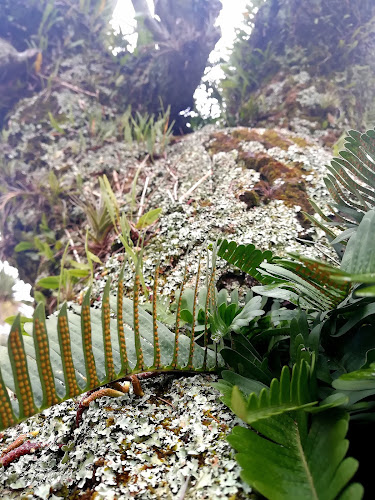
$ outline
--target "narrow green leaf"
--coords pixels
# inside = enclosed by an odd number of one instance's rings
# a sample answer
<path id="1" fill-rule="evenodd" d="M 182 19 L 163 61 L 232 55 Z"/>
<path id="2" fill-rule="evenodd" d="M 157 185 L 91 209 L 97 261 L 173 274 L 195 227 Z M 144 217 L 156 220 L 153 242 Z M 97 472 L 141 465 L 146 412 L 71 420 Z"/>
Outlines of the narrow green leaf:
<path id="1" fill-rule="evenodd" d="M 162 208 L 157 208 L 149 211 L 140 217 L 136 225 L 137 230 L 138 229 L 144 229 L 148 227 L 152 224 L 156 222 L 160 216 L 161 212 L 162 212 Z"/>
<path id="2" fill-rule="evenodd" d="M 37 286 L 48 289 L 57 289 L 59 288 L 60 280 L 60 276 L 49 276 L 51 277 L 41 278 L 36 284 Z"/>

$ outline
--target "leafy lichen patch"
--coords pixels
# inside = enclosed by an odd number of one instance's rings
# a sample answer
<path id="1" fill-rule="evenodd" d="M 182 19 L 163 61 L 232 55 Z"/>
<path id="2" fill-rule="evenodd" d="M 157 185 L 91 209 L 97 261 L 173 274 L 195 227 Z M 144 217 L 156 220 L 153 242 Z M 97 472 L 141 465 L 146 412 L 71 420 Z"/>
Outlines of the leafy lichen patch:
<path id="1" fill-rule="evenodd" d="M 308 253 L 312 258 L 322 256 L 318 251 L 301 244 L 296 238 L 302 236 L 307 239 L 315 238 L 315 230 L 311 227 L 304 227 L 305 221 L 301 219 L 301 210 L 310 210 L 307 198 L 312 196 L 321 207 L 328 196 L 323 182 L 324 166 L 330 159 L 329 153 L 315 143 L 304 148 L 292 142 L 286 151 L 278 147 L 265 148 L 259 141 L 239 142 L 236 149 L 209 154 L 213 134 L 222 134 L 231 138 L 233 129 L 218 131 L 209 126 L 168 147 L 166 158 L 157 159 L 153 164 L 144 166 L 142 179 L 149 177 L 149 183 L 146 193 L 147 209 L 161 207 L 163 211 L 157 230 L 144 249 L 144 273 L 146 285 L 151 286 L 155 262 L 161 257 L 161 269 L 159 293 L 170 301 L 174 299 L 184 273 L 185 261 L 187 257 L 188 286 L 192 286 L 196 275 L 198 254 L 203 251 L 208 240 L 214 241 L 218 238 L 223 237 L 245 243 L 253 243 L 262 249 L 271 248 L 278 256 L 290 251 Z M 260 199 L 260 205 L 250 208 L 240 196 L 263 185 L 265 191 L 256 193 Z M 105 262 L 109 273 L 115 278 L 122 264 L 119 255 L 115 255 Z M 260 165 L 260 169 L 244 168 L 243 157 L 245 153 Z M 128 292 L 132 289 L 133 274 L 129 269 L 125 274 Z M 94 286 L 99 291 L 103 289 L 105 280 L 99 274 Z M 218 278 L 227 265 L 218 259 Z M 201 284 L 205 283 L 205 258 L 202 262 Z M 205 178 L 188 196 L 184 196 L 201 178 Z M 282 130 L 282 136 L 294 138 L 295 134 Z M 264 129 L 255 129 L 259 137 L 264 133 Z M 291 183 L 291 189 L 285 194 L 286 183 Z M 141 181 L 139 191 L 143 190 Z"/>
<path id="2" fill-rule="evenodd" d="M 234 452 L 225 438 L 232 427 L 241 423 L 228 409 L 217 400 L 218 393 L 210 386 L 215 376 L 202 375 L 186 378 L 174 379 L 163 388 L 163 377 L 144 383 L 145 397 L 137 398 L 132 395 L 116 400 L 102 399 L 93 403 L 85 414 L 82 424 L 70 436 L 68 459 L 64 461 L 58 444 L 64 442 L 74 421 L 75 406 L 72 400 L 44 412 L 41 416 L 32 418 L 6 433 L 6 443 L 22 430 L 39 430 L 38 440 L 43 440 L 48 445 L 36 454 L 22 457 L 2 472 L 0 479 L 0 493 L 5 498 L 53 499 L 65 493 L 65 498 L 83 498 L 88 491 L 98 499 L 135 497 L 141 499 L 175 498 L 189 476 L 191 481 L 185 499 L 213 499 L 246 498 L 251 489 L 239 478 L 240 469 L 234 459 Z"/>

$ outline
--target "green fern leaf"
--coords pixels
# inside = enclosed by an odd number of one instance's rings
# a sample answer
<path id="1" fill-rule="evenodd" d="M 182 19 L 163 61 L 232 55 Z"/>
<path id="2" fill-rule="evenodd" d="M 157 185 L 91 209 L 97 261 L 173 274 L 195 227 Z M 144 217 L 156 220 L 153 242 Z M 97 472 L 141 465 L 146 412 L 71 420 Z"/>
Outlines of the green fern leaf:
<path id="1" fill-rule="evenodd" d="M 63 305 L 58 315 L 45 319 L 43 305 L 37 305 L 31 330 L 26 326 L 25 330 L 30 335 L 22 335 L 20 317 L 16 318 L 12 326 L 7 346 L 0 346 L 0 430 L 16 423 L 55 404 L 87 391 L 122 378 L 133 373 L 145 371 L 193 370 L 198 372 L 217 369 L 217 355 L 209 350 L 205 342 L 205 349 L 195 343 L 193 338 L 171 331 L 156 320 L 156 304 L 154 300 L 152 316 L 139 308 L 140 277 L 136 271 L 133 301 L 123 297 L 122 271 L 119 278 L 117 298 L 109 296 L 110 280 L 106 283 L 101 310 L 90 307 L 90 291 L 85 295 L 80 312 L 77 306 L 68 316 L 67 307 Z M 117 319 L 111 318 L 111 309 L 117 312 Z M 9 397 L 8 389 L 16 396 L 14 401 Z M 157 275 L 156 271 L 154 293 L 156 297 Z"/>
<path id="2" fill-rule="evenodd" d="M 283 413 L 313 406 L 317 404 L 317 402 L 310 393 L 310 380 L 312 375 L 310 366 L 307 362 L 302 360 L 300 363 L 294 365 L 291 378 L 289 368 L 285 365 L 281 372 L 280 382 L 276 377 L 271 382 L 269 389 L 263 388 L 259 394 L 251 393 L 246 400 L 238 388 L 234 386 L 232 392 L 230 404 L 231 410 L 246 423 L 251 424 L 259 420 Z"/>
<path id="3" fill-rule="evenodd" d="M 243 271 L 252 276 L 259 281 L 264 282 L 260 274 L 257 269 L 263 261 L 272 262 L 275 258 L 270 250 L 263 251 L 256 249 L 253 244 L 243 245 L 239 245 L 233 241 L 229 243 L 226 239 L 218 242 L 217 255 L 221 257 L 229 263 L 234 265 Z"/>
<path id="4" fill-rule="evenodd" d="M 355 234 L 350 237 L 341 265 L 341 269 L 349 273 L 358 274 L 375 273 L 375 210 L 370 210 L 363 218 Z"/>
<path id="5" fill-rule="evenodd" d="M 327 221 L 329 224 L 318 223 L 326 232 L 330 240 L 334 240 L 338 235 L 334 236 L 328 226 L 335 226 L 342 231 L 348 228 L 356 228 L 360 223 L 365 213 L 375 208 L 375 137 L 374 130 L 369 130 L 364 134 L 351 130 L 345 138 L 344 150 L 339 152 L 339 157 L 333 159 L 327 168 L 329 172 L 324 181 L 335 205 L 329 207 L 339 222 Z M 312 202 L 313 208 L 317 208 Z M 308 217 L 315 222 L 314 218 Z"/>
<path id="6" fill-rule="evenodd" d="M 287 300 L 306 309 L 329 310 L 334 308 L 346 298 L 351 288 L 350 284 L 334 279 L 338 275 L 345 276 L 344 272 L 328 264 L 311 259 L 304 258 L 296 254 L 291 256 L 295 259 L 281 259 L 273 256 L 269 253 L 254 250 L 254 245 L 238 245 L 233 241 L 228 243 L 225 239 L 218 248 L 218 255 L 223 257 L 226 261 L 235 265 L 261 282 L 265 286 L 255 286 L 252 290 L 262 295 Z"/>
<path id="7" fill-rule="evenodd" d="M 347 485 L 357 470 L 358 462 L 352 458 L 345 458 L 349 443 L 345 438 L 348 426 L 348 414 L 338 410 L 332 410 L 313 416 L 309 427 L 307 413 L 297 412 L 294 418 L 285 414 L 261 420 L 251 425 L 257 432 L 238 426 L 234 428 L 227 441 L 239 452 L 235 458 L 242 468 L 241 477 L 269 500 L 329 500 L 340 499 L 360 500 L 363 495 L 363 487 L 355 483 L 347 487 Z"/>

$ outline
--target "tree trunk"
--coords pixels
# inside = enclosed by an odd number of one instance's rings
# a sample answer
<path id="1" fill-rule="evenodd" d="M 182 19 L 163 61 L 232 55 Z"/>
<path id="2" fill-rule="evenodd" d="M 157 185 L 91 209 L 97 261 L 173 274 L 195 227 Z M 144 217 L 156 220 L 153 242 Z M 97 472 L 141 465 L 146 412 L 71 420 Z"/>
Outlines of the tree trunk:
<path id="1" fill-rule="evenodd" d="M 175 132 L 186 132 L 186 121 L 180 112 L 193 106 L 193 95 L 203 75 L 209 55 L 220 37 L 220 29 L 213 25 L 221 9 L 221 2 L 217 0 L 156 0 L 155 5 L 155 14 L 159 17 L 160 21 L 151 16 L 146 0 L 132 0 L 138 18 L 143 21 L 145 27 L 151 34 L 153 38 L 153 43 L 143 46 L 138 46 L 137 56 L 123 69 L 128 83 L 126 90 L 130 97 L 129 102 L 136 105 L 139 110 L 156 113 L 161 110 L 161 101 L 165 110 L 169 105 L 171 109 L 171 120 L 175 121 Z M 139 21 L 139 31 L 143 26 Z"/>
<path id="2" fill-rule="evenodd" d="M 375 18 L 375 4 L 373 0 L 355 0 L 347 1 L 337 0 L 305 2 L 298 0 L 268 0 L 260 8 L 254 20 L 248 15 L 248 28 L 252 30 L 249 38 L 245 32 L 239 37 L 228 65 L 228 80 L 224 83 L 228 116 L 232 123 L 261 126 L 275 124 L 292 127 L 298 124 L 312 131 L 326 129 L 332 140 L 346 127 L 364 128 L 373 122 L 375 114 L 375 64 L 374 60 L 375 40 L 374 26 Z"/>

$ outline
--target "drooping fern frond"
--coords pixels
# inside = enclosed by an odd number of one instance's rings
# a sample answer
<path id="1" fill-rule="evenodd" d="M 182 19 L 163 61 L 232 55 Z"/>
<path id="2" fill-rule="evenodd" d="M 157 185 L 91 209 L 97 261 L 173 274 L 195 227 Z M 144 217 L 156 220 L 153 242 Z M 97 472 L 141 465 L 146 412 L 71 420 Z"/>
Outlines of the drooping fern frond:
<path id="1" fill-rule="evenodd" d="M 272 264 L 264 263 L 260 265 L 259 271 L 263 276 L 269 280 L 274 279 L 274 284 L 261 287 L 257 286 L 253 288 L 254 291 L 263 295 L 282 298 L 305 308 L 310 308 L 325 311 L 333 309 L 343 301 L 347 296 L 351 287 L 348 283 L 340 283 L 333 278 L 346 273 L 326 263 L 303 257 L 294 253 L 294 259 L 279 259 L 276 264 Z M 278 294 L 276 290 L 281 290 Z"/>
<path id="2" fill-rule="evenodd" d="M 351 287 L 348 283 L 340 283 L 334 279 L 334 275 L 344 275 L 344 272 L 326 263 L 293 255 L 291 259 L 281 259 L 273 256 L 270 251 L 263 252 L 255 249 L 254 245 L 239 245 L 233 241 L 228 243 L 225 239 L 218 248 L 218 255 L 258 280 L 264 286 L 256 286 L 252 289 L 259 294 L 287 300 L 304 308 L 310 308 L 324 311 L 332 309 L 345 299 Z M 224 245 L 224 251 L 220 246 Z"/>
<path id="3" fill-rule="evenodd" d="M 0 430 L 12 425 L 55 404 L 105 384 L 113 382 L 129 375 L 146 371 L 204 371 L 217 369 L 215 353 L 196 344 L 193 339 L 179 333 L 178 325 L 174 333 L 156 319 L 156 299 L 153 303 L 152 315 L 139 308 L 140 279 L 138 269 L 135 275 L 133 301 L 123 296 L 123 269 L 120 274 L 117 290 L 117 298 L 110 296 L 110 279 L 104 289 L 101 309 L 90 308 L 90 291 L 85 295 L 80 312 L 77 307 L 68 313 L 66 304 L 63 305 L 58 315 L 46 319 L 43 305 L 39 304 L 34 313 L 33 325 L 29 335 L 23 335 L 19 316 L 13 323 L 7 346 L 0 346 Z M 154 297 L 156 296 L 158 272 L 157 268 L 154 285 Z M 117 318 L 111 317 L 111 310 L 117 312 Z"/>
<path id="4" fill-rule="evenodd" d="M 305 214 L 308 218 L 325 231 L 330 241 L 335 244 L 347 239 L 356 229 L 366 212 L 375 208 L 375 130 L 369 130 L 363 134 L 351 129 L 345 139 L 344 150 L 339 153 L 340 157 L 333 158 L 327 167 L 328 173 L 324 181 L 331 196 L 335 203 L 327 206 L 335 215 L 336 221 L 331 220 L 325 216 L 319 208 L 312 201 L 312 204 L 316 211 L 323 218 L 324 222 L 318 221 L 309 214 Z M 335 227 L 342 231 L 337 237 L 330 227 Z"/>

